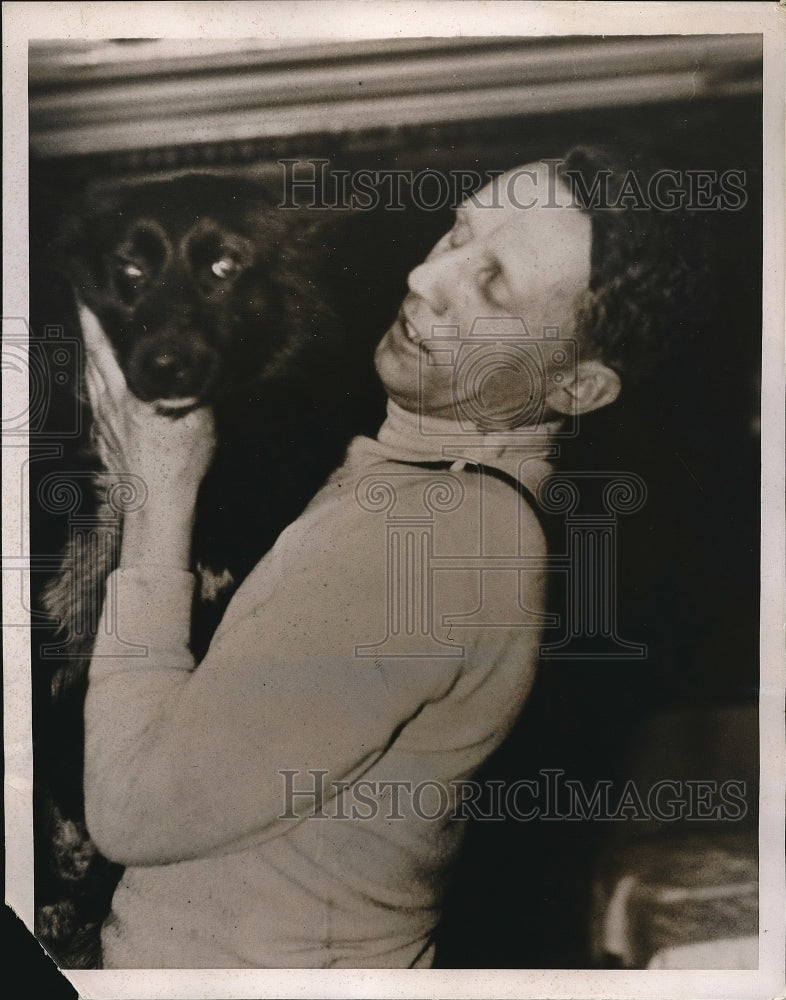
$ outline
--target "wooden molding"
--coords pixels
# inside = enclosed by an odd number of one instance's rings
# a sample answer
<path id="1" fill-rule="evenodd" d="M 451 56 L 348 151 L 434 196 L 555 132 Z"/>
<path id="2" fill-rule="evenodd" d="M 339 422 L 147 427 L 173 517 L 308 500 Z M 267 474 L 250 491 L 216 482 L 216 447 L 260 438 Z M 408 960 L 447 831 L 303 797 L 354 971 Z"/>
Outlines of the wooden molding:
<path id="1" fill-rule="evenodd" d="M 272 48 L 257 40 L 194 41 L 173 39 L 31 43 L 29 56 L 31 153 L 42 159 L 281 138 L 299 135 L 356 133 L 368 130 L 627 106 L 701 98 L 745 96 L 761 91 L 762 39 L 760 34 L 684 36 L 410 39 Z"/>

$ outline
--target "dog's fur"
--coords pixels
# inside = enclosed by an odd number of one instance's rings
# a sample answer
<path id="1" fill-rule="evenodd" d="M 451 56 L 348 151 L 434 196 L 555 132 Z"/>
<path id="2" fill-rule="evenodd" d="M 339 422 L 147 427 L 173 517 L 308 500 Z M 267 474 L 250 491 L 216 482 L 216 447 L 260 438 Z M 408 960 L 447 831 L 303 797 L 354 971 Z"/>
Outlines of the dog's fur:
<path id="1" fill-rule="evenodd" d="M 425 220 L 416 239 L 402 217 L 283 212 L 255 181 L 216 176 L 190 175 L 120 189 L 90 200 L 71 213 L 50 247 L 76 295 L 99 319 L 132 391 L 176 418 L 192 406 L 209 405 L 214 410 L 218 445 L 198 499 L 192 566 L 199 579 L 192 618 L 191 648 L 198 663 L 234 590 L 289 522 L 295 519 L 343 455 L 353 434 L 373 432 L 381 421 L 383 397 L 372 371 L 372 351 L 402 296 L 405 271 L 421 259 L 444 223 L 435 217 Z M 37 709 L 37 934 L 64 967 L 92 967 L 100 964 L 99 930 L 121 870 L 101 857 L 89 841 L 82 814 L 82 707 L 95 628 L 76 629 L 76 618 L 93 618 L 103 602 L 105 580 L 114 565 L 119 539 L 90 556 L 72 546 L 66 553 L 62 571 L 48 582 L 40 603 L 58 624 L 65 657 L 49 674 L 51 693 Z M 93 458 L 96 513 L 107 503 L 105 478 Z"/>

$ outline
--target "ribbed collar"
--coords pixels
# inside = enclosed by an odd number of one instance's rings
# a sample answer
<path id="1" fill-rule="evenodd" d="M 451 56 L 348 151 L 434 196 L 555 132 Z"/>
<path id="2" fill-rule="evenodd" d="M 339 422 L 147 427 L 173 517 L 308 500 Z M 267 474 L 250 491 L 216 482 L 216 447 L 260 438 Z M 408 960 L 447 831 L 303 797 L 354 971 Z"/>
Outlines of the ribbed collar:
<path id="1" fill-rule="evenodd" d="M 412 413 L 388 400 L 387 417 L 374 442 L 364 439 L 364 452 L 369 446 L 377 458 L 405 462 L 453 461 L 457 469 L 469 463 L 491 466 L 512 475 L 531 489 L 552 470 L 549 459 L 556 457 L 557 448 L 553 439 L 560 426 L 560 421 L 519 428 L 513 432 L 497 433 L 469 432 L 456 421 Z M 359 439 L 350 449 L 349 459 L 355 458 L 360 443 Z"/>

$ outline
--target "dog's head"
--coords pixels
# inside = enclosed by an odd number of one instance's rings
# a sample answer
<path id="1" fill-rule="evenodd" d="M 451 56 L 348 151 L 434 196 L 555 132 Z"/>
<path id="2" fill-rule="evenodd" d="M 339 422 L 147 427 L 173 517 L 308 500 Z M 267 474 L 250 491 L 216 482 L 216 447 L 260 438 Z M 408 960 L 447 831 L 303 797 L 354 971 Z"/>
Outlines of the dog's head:
<path id="1" fill-rule="evenodd" d="M 175 413 L 197 405 L 214 402 L 286 364 L 294 349 L 293 322 L 318 324 L 319 296 L 309 303 L 309 285 L 298 272 L 293 214 L 280 211 L 259 184 L 241 179 L 197 174 L 131 186 L 93 200 L 87 209 L 72 214 L 59 242 L 59 251 L 77 295 L 97 317 L 113 347 L 131 390 L 143 401 L 154 401 Z"/>

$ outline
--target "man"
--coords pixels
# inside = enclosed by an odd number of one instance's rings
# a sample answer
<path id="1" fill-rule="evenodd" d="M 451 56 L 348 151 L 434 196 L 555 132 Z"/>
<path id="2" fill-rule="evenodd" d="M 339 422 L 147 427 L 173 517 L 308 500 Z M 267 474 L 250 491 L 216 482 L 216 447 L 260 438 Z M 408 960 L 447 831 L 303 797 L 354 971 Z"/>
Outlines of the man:
<path id="1" fill-rule="evenodd" d="M 405 410 L 455 420 L 463 408 L 478 402 L 472 385 L 457 384 L 453 366 L 418 357 L 417 346 L 431 356 L 470 337 L 478 319 L 523 319 L 522 331 L 538 338 L 542 329 L 556 330 L 563 339 L 575 337 L 578 306 L 590 286 L 592 226 L 589 216 L 573 203 L 571 193 L 562 181 L 553 193 L 554 181 L 547 165 L 541 163 L 520 168 L 500 177 L 457 210 L 455 226 L 409 276 L 409 293 L 396 323 L 382 340 L 376 355 L 377 368 L 390 398 Z M 620 389 L 616 372 L 596 359 L 584 359 L 568 381 L 554 383 L 551 358 L 547 355 L 543 381 L 530 386 L 521 371 L 517 380 L 508 369 L 494 370 L 484 390 L 483 407 L 489 429 L 513 429 L 521 421 L 520 412 L 530 407 L 533 393 L 551 415 L 583 413 L 614 401 Z"/>
<path id="2" fill-rule="evenodd" d="M 108 588 L 121 638 L 148 646 L 146 659 L 108 657 L 110 639 L 99 630 L 86 705 L 86 815 L 90 833 L 103 854 L 127 866 L 102 936 L 107 967 L 422 967 L 430 965 L 441 902 L 465 824 L 455 817 L 465 783 L 511 729 L 533 681 L 544 610 L 544 536 L 530 496 L 551 470 L 552 440 L 562 421 L 612 403 L 621 387 L 617 355 L 584 333 L 606 291 L 598 285 L 597 221 L 576 202 L 568 182 L 539 162 L 497 178 L 457 211 L 455 226 L 412 273 L 401 313 L 377 349 L 376 366 L 390 399 L 388 419 L 376 439 L 355 439 L 342 466 L 240 587 L 197 671 L 187 647 L 193 578 L 188 571 L 194 503 L 212 452 L 212 421 L 205 410 L 172 422 L 131 396 L 93 316 L 82 314 L 89 355 L 88 385 L 108 469 L 133 472 L 147 483 L 148 502 L 125 521 L 120 562 Z M 479 572 L 479 560 L 492 554 L 532 560 L 524 570 Z"/>

